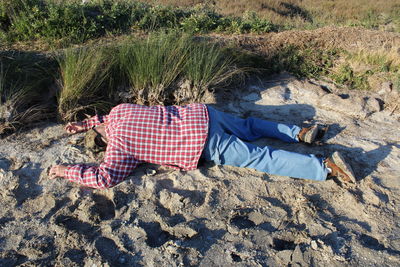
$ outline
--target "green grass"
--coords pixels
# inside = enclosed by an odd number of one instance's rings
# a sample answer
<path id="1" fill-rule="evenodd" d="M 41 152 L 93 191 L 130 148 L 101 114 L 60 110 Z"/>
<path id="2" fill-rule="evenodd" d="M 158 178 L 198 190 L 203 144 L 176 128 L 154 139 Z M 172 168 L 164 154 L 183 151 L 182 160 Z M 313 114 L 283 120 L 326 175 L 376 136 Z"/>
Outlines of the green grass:
<path id="1" fill-rule="evenodd" d="M 364 90 L 369 89 L 368 78 L 368 77 L 372 75 L 374 73 L 370 70 L 368 70 L 361 72 L 357 72 L 347 63 L 344 64 L 339 66 L 338 70 L 337 71 L 330 74 L 330 78 L 332 78 L 334 82 L 342 86 L 346 86 L 350 89 L 359 89 Z"/>
<path id="2" fill-rule="evenodd" d="M 13 129 L 18 126 L 27 125 L 41 118 L 57 115 L 62 121 L 81 120 L 85 114 L 109 111 L 110 107 L 124 101 L 120 94 L 128 87 L 130 91 L 130 101 L 135 103 L 150 104 L 180 104 L 200 101 L 207 90 L 228 86 L 234 79 L 242 77 L 247 70 L 237 65 L 237 60 L 222 47 L 188 34 L 159 32 L 146 38 L 133 40 L 117 45 L 70 48 L 46 55 L 32 52 L 0 52 L 0 122 L 2 131 Z"/>
<path id="3" fill-rule="evenodd" d="M 92 47 L 90 48 L 67 49 L 58 59 L 60 73 L 59 84 L 60 90 L 58 94 L 58 113 L 63 121 L 77 120 L 77 116 L 82 112 L 92 109 L 92 110 L 105 108 L 106 103 L 102 98 L 103 94 L 103 86 L 109 75 L 109 70 L 113 64 L 112 59 L 106 56 L 104 49 Z"/>
<path id="4" fill-rule="evenodd" d="M 265 65 L 268 73 L 277 73 L 283 71 L 288 71 L 298 77 L 318 78 L 329 73 L 330 68 L 332 68 L 336 59 L 339 57 L 340 51 L 335 49 L 321 49 L 313 47 L 308 47 L 302 48 L 291 45 L 285 46 L 280 49 L 275 51 L 268 55 Z"/>
<path id="5" fill-rule="evenodd" d="M 228 83 L 235 78 L 241 78 L 248 69 L 237 67 L 236 60 L 234 56 L 226 53 L 218 46 L 216 44 L 208 45 L 204 43 L 192 43 L 191 48 L 190 46 L 187 62 L 185 66 L 184 77 L 186 79 L 193 85 L 190 91 L 186 95 L 188 94 L 190 99 L 194 101 L 200 101 L 202 96 L 204 95 L 207 90 L 219 87 L 223 87 L 224 83 Z"/>
<path id="6" fill-rule="evenodd" d="M 178 29 L 189 32 L 235 32 L 239 33 L 254 32 L 262 33 L 278 29 L 267 20 L 258 18 L 256 14 L 243 18 L 239 17 L 224 17 L 209 9 L 185 9 L 150 5 L 134 1 L 113 1 L 109 0 L 97 1 L 92 1 L 86 4 L 71 1 L 61 2 L 38 0 L 6 0 L 0 4 L 1 39 L 10 43 L 20 41 L 41 40 L 53 45 L 62 47 L 75 43 L 82 43 L 88 40 L 112 34 L 129 33 L 135 31 L 152 31 L 162 29 Z"/>
<path id="7" fill-rule="evenodd" d="M 237 66 L 233 57 L 226 54 L 222 48 L 214 44 L 197 40 L 191 35 L 174 32 L 168 33 L 160 32 L 143 39 L 130 40 L 118 46 L 114 46 L 71 49 L 66 49 L 58 59 L 60 72 L 58 102 L 58 113 L 63 121 L 75 120 L 83 113 L 101 109 L 106 111 L 112 103 L 116 104 L 121 101 L 120 93 L 124 93 L 124 88 L 128 88 L 130 96 L 129 101 L 141 104 L 179 104 L 200 101 L 206 91 L 217 86 L 222 87 L 228 85 L 230 81 L 242 75 L 246 70 Z M 185 82 L 188 86 L 182 86 Z"/>
<path id="8" fill-rule="evenodd" d="M 41 55 L 21 52 L 2 52 L 0 55 L 0 129 L 0 135 L 4 134 L 6 131 L 15 129 L 18 126 L 24 126 L 47 117 L 49 110 L 49 99 L 51 99 L 51 93 L 47 90 L 52 82 L 52 79 L 47 70 L 51 70 L 52 66 L 51 61 Z"/>
<path id="9" fill-rule="evenodd" d="M 339 85 L 346 86 L 351 89 L 356 89 L 367 90 L 380 87 L 383 82 L 389 81 L 396 82 L 397 78 L 400 74 L 400 59 L 398 56 L 397 51 L 393 50 L 385 50 L 383 47 L 381 50 L 369 51 L 364 49 L 352 52 L 343 52 L 340 61 L 336 63 L 334 67 L 330 69 L 327 76 Z"/>
<path id="10" fill-rule="evenodd" d="M 228 83 L 228 79 L 241 76 L 245 70 L 237 67 L 232 57 L 223 52 L 223 49 L 215 45 L 204 42 L 195 41 L 191 35 L 182 35 L 175 33 L 159 33 L 143 40 L 129 41 L 120 47 L 119 59 L 121 66 L 122 72 L 126 74 L 130 82 L 131 91 L 136 102 L 148 104 L 156 104 L 167 103 L 178 104 L 184 102 L 200 101 L 206 90 L 210 89 L 218 85 L 222 86 L 224 82 Z M 182 86 L 185 82 L 186 86 Z"/>
<path id="11" fill-rule="evenodd" d="M 119 59 L 123 70 L 126 74 L 130 82 L 131 87 L 131 91 L 137 102 L 141 103 L 158 104 L 163 103 L 168 97 L 168 91 L 174 82 L 181 73 L 187 58 L 187 45 L 188 37 L 181 38 L 173 33 L 169 34 L 162 33 L 153 35 L 148 38 L 143 40 L 129 41 L 120 47 Z"/>

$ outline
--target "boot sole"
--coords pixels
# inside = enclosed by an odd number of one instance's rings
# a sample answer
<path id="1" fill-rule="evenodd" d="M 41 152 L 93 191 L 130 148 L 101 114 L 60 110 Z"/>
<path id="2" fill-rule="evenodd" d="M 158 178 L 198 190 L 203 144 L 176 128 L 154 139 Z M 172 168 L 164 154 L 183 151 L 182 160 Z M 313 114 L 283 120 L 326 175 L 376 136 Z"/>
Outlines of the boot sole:
<path id="1" fill-rule="evenodd" d="M 332 153 L 334 154 L 330 157 L 332 158 L 332 162 L 338 166 L 345 174 L 347 174 L 351 181 L 351 183 L 355 184 L 356 182 L 355 176 L 353 171 L 351 167 L 347 164 L 340 153 L 336 151 L 336 152 Z M 339 174 L 337 178 L 342 182 L 344 183 L 348 183 L 350 182 L 343 180 Z"/>
<path id="2" fill-rule="evenodd" d="M 312 126 L 310 130 L 305 134 L 304 138 L 304 142 L 310 144 L 312 144 L 316 138 L 316 137 L 318 133 L 318 125 L 313 125 L 315 126 Z"/>

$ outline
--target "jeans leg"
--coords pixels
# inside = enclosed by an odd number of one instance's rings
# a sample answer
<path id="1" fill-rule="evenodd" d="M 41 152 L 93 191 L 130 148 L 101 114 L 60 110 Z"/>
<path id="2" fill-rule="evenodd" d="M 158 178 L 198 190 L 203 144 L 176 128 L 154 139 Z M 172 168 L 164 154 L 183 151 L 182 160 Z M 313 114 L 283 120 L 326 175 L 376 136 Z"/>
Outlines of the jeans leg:
<path id="1" fill-rule="evenodd" d="M 297 136 L 301 129 L 301 128 L 295 125 L 272 122 L 252 117 L 245 119 L 240 118 L 230 114 L 219 111 L 207 105 L 210 121 L 210 128 L 212 127 L 219 130 L 238 137 L 243 140 L 248 141 L 253 141 L 263 137 L 275 138 L 289 143 L 298 142 Z"/>
<path id="2" fill-rule="evenodd" d="M 296 137 L 300 130 L 300 128 L 294 125 L 288 125 L 270 122 L 254 118 L 242 119 L 226 113 L 221 112 L 207 106 L 209 113 L 209 134 L 202 156 L 207 160 L 212 161 L 218 164 L 252 168 L 264 172 L 277 175 L 316 180 L 325 180 L 328 172 L 322 160 L 311 154 L 307 155 L 275 149 L 267 146 L 261 147 L 242 141 L 242 139 L 251 141 L 261 137 L 271 137 L 280 139 L 289 142 L 298 142 Z"/>
<path id="3" fill-rule="evenodd" d="M 213 161 L 217 164 L 251 168 L 271 174 L 285 176 L 322 181 L 326 180 L 328 171 L 325 166 L 322 159 L 318 158 L 313 154 L 308 155 L 275 149 L 267 146 L 261 147 L 245 142 L 233 135 L 223 134 L 216 147 L 214 147 L 214 153 L 205 153 L 205 159 Z"/>

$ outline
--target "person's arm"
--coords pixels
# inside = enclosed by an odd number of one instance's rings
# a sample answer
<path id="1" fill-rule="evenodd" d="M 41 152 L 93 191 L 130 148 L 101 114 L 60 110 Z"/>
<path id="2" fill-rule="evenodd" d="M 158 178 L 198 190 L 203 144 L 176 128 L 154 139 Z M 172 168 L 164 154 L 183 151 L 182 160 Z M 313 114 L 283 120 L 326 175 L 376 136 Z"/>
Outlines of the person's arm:
<path id="1" fill-rule="evenodd" d="M 72 122 L 68 123 L 65 127 L 65 131 L 69 133 L 70 134 L 74 134 L 87 131 L 95 126 L 97 126 L 103 123 L 108 123 L 109 117 L 109 115 L 95 115 L 95 116 L 80 122 Z"/>
<path id="2" fill-rule="evenodd" d="M 81 164 L 70 166 L 66 166 L 58 165 L 53 167 L 50 172 L 51 178 L 59 176 L 82 185 L 94 188 L 109 188 L 123 181 L 140 162 L 130 155 L 123 152 L 123 149 L 118 148 L 118 143 L 112 141 L 108 146 L 104 160 L 99 166 L 89 166 Z"/>
<path id="3" fill-rule="evenodd" d="M 90 129 L 103 123 L 108 123 L 109 117 L 109 115 L 96 115 L 92 117 L 83 121 L 82 120 L 83 127 L 85 130 L 86 131 Z"/>

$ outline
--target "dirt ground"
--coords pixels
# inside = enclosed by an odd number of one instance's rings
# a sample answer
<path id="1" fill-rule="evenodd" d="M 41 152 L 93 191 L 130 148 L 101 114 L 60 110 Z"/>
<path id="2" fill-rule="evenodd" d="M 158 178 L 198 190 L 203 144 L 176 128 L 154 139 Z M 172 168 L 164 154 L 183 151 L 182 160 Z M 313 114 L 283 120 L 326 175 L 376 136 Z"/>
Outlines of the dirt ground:
<path id="1" fill-rule="evenodd" d="M 256 143 L 303 153 L 312 153 L 327 156 L 337 150 L 342 152 L 354 169 L 357 179 L 356 186 L 345 187 L 332 180 L 318 182 L 271 175 L 251 170 L 203 163 L 197 170 L 184 172 L 146 164 L 137 169 L 126 181 L 111 189 L 99 190 L 84 188 L 61 179 L 49 180 L 47 174 L 50 165 L 62 163 L 95 163 L 94 159 L 79 144 L 79 136 L 69 136 L 64 133 L 62 124 L 47 124 L 0 139 L 0 183 L 2 188 L 0 196 L 0 266 L 253 266 L 400 266 L 400 113 L 385 106 L 385 99 L 399 93 L 385 85 L 375 93 L 338 90 L 331 84 L 310 80 L 297 80 L 285 73 L 267 80 L 250 82 L 244 87 L 228 94 L 220 91 L 212 102 L 217 109 L 241 116 L 250 116 L 306 126 L 315 123 L 330 125 L 329 130 L 320 144 L 312 146 L 300 144 L 287 144 L 274 140 L 261 140 Z"/>

